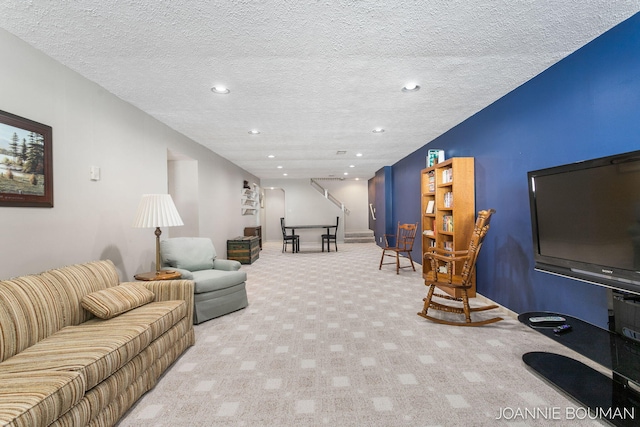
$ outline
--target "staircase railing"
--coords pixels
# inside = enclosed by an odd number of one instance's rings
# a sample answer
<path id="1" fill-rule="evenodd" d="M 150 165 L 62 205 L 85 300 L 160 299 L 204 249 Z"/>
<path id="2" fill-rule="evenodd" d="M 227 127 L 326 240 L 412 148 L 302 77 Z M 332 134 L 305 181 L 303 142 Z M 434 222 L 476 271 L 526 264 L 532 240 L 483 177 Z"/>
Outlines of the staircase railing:
<path id="1" fill-rule="evenodd" d="M 350 211 L 343 203 L 334 196 L 325 188 L 312 178 L 310 180 L 310 185 L 320 193 L 326 198 L 338 207 L 347 215 L 349 215 Z"/>

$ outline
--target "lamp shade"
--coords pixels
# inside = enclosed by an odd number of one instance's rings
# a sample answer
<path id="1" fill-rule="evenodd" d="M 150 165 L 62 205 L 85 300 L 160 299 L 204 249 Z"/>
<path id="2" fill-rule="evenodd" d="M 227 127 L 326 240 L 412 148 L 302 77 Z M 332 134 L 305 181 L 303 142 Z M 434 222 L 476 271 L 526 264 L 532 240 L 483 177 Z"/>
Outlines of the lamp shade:
<path id="1" fill-rule="evenodd" d="M 169 194 L 144 194 L 140 202 L 133 226 L 137 228 L 150 228 L 176 226 L 180 226 L 184 225 L 172 199 Z"/>

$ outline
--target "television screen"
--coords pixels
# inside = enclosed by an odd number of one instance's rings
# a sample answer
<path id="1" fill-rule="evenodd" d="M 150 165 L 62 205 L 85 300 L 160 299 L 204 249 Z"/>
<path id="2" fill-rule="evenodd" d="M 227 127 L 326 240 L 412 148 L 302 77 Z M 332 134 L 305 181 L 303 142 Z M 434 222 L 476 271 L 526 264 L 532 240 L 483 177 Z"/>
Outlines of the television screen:
<path id="1" fill-rule="evenodd" d="M 628 291 L 640 294 L 640 151 L 528 172 L 534 252 L 537 269 Z"/>

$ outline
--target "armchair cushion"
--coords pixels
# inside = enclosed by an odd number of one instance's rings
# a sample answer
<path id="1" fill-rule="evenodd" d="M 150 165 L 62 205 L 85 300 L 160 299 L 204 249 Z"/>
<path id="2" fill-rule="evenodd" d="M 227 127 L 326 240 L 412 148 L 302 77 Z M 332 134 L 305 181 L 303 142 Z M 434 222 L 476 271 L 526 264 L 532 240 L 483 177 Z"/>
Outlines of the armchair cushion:
<path id="1" fill-rule="evenodd" d="M 117 316 L 120 314 L 154 301 L 156 295 L 141 284 L 135 283 L 126 283 L 124 284 L 93 292 L 84 296 L 81 301 L 82 307 L 101 319 L 109 319 Z"/>
<path id="2" fill-rule="evenodd" d="M 211 240 L 207 238 L 191 237 L 179 237 L 161 241 L 161 253 L 163 265 L 186 270 L 192 271 L 212 269 L 217 254 Z"/>
<path id="3" fill-rule="evenodd" d="M 192 272 L 195 284 L 194 293 L 197 294 L 209 292 L 236 286 L 246 281 L 246 272 L 242 271 L 227 271 L 210 269 Z"/>

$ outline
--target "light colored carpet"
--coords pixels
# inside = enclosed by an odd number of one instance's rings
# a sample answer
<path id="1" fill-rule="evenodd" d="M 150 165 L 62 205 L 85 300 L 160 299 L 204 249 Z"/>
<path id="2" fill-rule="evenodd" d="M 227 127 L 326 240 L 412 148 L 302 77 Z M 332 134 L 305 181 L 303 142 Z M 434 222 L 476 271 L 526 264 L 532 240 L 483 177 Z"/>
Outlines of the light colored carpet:
<path id="1" fill-rule="evenodd" d="M 378 271 L 381 249 L 374 244 L 342 244 L 337 252 L 323 253 L 314 247 L 303 247 L 301 254 L 281 253 L 280 243 L 266 243 L 257 263 L 243 267 L 248 275 L 249 306 L 245 309 L 196 326 L 196 345 L 188 350 L 120 422 L 118 426 L 359 426 L 517 426 L 602 425 L 594 420 L 566 420 L 565 408 L 576 408 L 575 404 L 529 371 L 521 360 L 522 354 L 529 351 L 550 351 L 571 356 L 575 354 L 511 318 L 496 324 L 475 328 L 439 325 L 417 316 L 426 292 L 420 273 L 405 269 L 398 276 L 391 264 Z M 508 421 L 496 419 L 503 411 L 560 409 L 561 419 L 511 417 Z"/>

